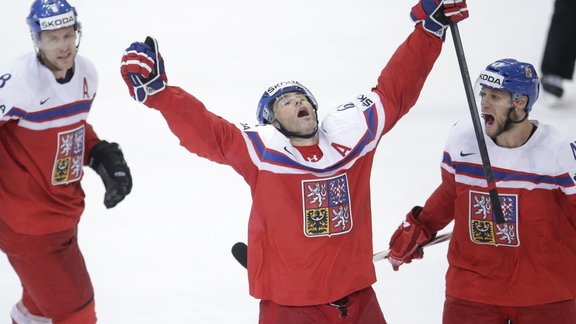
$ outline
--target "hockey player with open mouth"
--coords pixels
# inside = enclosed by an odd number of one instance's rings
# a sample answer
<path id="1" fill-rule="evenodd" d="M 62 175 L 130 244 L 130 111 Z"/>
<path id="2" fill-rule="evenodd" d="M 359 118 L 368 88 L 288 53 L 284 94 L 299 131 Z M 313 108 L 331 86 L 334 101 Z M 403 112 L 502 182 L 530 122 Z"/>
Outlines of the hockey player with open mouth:
<path id="1" fill-rule="evenodd" d="M 386 323 L 372 286 L 377 281 L 373 263 L 370 188 L 370 175 L 374 157 L 380 138 L 394 126 L 415 104 L 425 81 L 441 51 L 443 40 L 450 21 L 457 22 L 469 17 L 465 1 L 422 0 L 412 8 L 411 16 L 416 25 L 415 29 L 399 47 L 381 73 L 374 88 L 354 96 L 333 109 L 319 123 L 318 116 L 319 102 L 307 87 L 292 79 L 273 83 L 262 94 L 256 110 L 258 125 L 242 123 L 233 124 L 209 111 L 202 102 L 182 89 L 167 84 L 164 62 L 155 39 L 148 37 L 145 42 L 135 42 L 127 48 L 122 57 L 121 73 L 134 99 L 160 112 L 184 148 L 202 157 L 230 166 L 241 175 L 251 188 L 252 206 L 248 230 L 248 273 L 250 294 L 260 300 L 260 323 L 341 323 L 343 319 L 347 323 Z"/>
<path id="2" fill-rule="evenodd" d="M 498 219 L 484 178 L 483 165 L 472 124 L 468 121 L 456 123 L 449 136 L 441 165 L 442 181 L 423 207 L 415 206 L 391 238 L 389 260 L 396 270 L 403 264 L 422 256 L 419 246 L 426 244 L 433 234 L 454 221 L 454 226 L 448 252 L 449 266 L 446 277 L 446 297 L 443 316 L 443 324 L 530 324 L 543 323 L 566 324 L 576 323 L 576 161 L 576 139 L 560 133 L 548 124 L 527 118 L 539 96 L 540 83 L 533 65 L 513 59 L 501 59 L 488 65 L 478 78 L 476 89 L 484 122 L 484 136 L 488 153 L 492 160 L 503 219 Z"/>

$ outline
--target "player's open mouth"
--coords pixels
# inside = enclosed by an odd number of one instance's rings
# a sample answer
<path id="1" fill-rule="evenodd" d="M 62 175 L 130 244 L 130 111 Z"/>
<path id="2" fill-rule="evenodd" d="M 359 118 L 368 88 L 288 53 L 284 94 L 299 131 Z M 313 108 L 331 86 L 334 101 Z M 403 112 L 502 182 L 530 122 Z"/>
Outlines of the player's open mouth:
<path id="1" fill-rule="evenodd" d="M 485 123 L 488 127 L 489 126 L 493 124 L 495 120 L 493 116 L 489 114 L 482 114 L 483 119 L 484 117 Z"/>
<path id="2" fill-rule="evenodd" d="M 309 113 L 307 109 L 303 108 L 298 111 L 298 115 L 297 116 L 298 118 L 305 117 L 309 116 Z"/>
<path id="3" fill-rule="evenodd" d="M 67 54 L 59 56 L 59 59 L 64 60 L 68 59 L 71 55 L 71 54 L 69 51 Z"/>

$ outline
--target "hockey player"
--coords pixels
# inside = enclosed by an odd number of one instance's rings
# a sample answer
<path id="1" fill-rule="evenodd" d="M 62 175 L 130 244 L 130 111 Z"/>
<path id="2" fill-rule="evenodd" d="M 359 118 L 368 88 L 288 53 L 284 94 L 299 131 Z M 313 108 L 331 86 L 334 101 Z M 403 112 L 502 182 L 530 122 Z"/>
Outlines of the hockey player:
<path id="1" fill-rule="evenodd" d="M 446 277 L 446 295 L 443 318 L 443 324 L 508 324 L 534 324 L 539 323 L 576 324 L 576 149 L 576 140 L 560 133 L 550 126 L 527 118 L 540 93 L 538 77 L 533 65 L 510 59 L 503 59 L 490 64 L 479 76 L 476 87 L 480 96 L 486 143 L 498 188 L 504 222 L 497 222 L 493 213 L 480 154 L 471 122 L 457 122 L 449 136 L 441 165 L 442 181 L 423 207 L 415 206 L 391 238 L 389 260 L 396 271 L 400 265 L 422 256 L 419 247 L 453 220 L 454 226 L 448 253 L 449 266 Z"/>
<path id="2" fill-rule="evenodd" d="M 260 323 L 340 323 L 345 316 L 347 323 L 386 323 L 371 285 L 376 281 L 372 257 L 372 236 L 370 202 L 370 173 L 376 148 L 380 139 L 415 103 L 425 80 L 438 56 L 449 20 L 460 21 L 468 16 L 465 1 L 451 1 L 421 0 L 412 10 L 412 19 L 417 22 L 415 30 L 399 48 L 381 73 L 375 88 L 358 95 L 334 109 L 319 124 L 317 116 L 319 105 L 312 93 L 300 83 L 292 80 L 275 83 L 265 90 L 259 102 L 256 115 L 259 125 L 233 124 L 207 110 L 202 102 L 180 88 L 168 85 L 163 62 L 156 40 L 148 37 L 145 43 L 137 42 L 128 47 L 122 58 L 121 73 L 134 99 L 161 112 L 183 147 L 190 151 L 215 162 L 229 165 L 244 178 L 251 188 L 253 202 L 248 229 L 248 270 L 250 295 L 260 300 Z"/>
<path id="3" fill-rule="evenodd" d="M 35 51 L 0 67 L 0 248 L 7 256 L 23 287 L 22 299 L 13 308 L 11 314 L 14 323 L 90 324 L 96 322 L 93 287 L 77 242 L 77 226 L 84 207 L 84 193 L 80 184 L 83 174 L 83 166 L 89 165 L 101 176 L 106 188 L 104 202 L 107 208 L 113 207 L 129 194 L 132 186 L 130 171 L 117 144 L 100 140 L 86 120 L 96 94 L 98 83 L 97 75 L 92 63 L 77 54 L 81 33 L 76 11 L 66 0 L 35 0 L 31 6 L 27 22 L 31 32 Z"/>

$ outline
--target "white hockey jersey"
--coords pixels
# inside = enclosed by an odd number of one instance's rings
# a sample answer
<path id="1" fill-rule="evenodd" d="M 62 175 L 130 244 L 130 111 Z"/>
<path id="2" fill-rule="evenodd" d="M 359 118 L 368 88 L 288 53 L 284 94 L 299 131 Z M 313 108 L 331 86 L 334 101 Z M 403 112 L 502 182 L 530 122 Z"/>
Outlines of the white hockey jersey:
<path id="1" fill-rule="evenodd" d="M 77 55 L 75 59 L 74 75 L 68 82 L 59 84 L 50 70 L 40 63 L 35 53 L 30 53 L 0 67 L 0 152 L 0 217 L 16 231 L 31 234 L 48 233 L 62 230 L 76 224 L 84 206 L 84 195 L 79 182 L 83 174 L 82 167 L 87 164 L 88 151 L 99 140 L 86 120 L 96 93 L 98 82 L 96 70 L 89 61 Z"/>
<path id="2" fill-rule="evenodd" d="M 495 220 L 484 174 L 481 158 L 471 122 L 462 122 L 455 125 L 449 137 L 442 163 L 442 184 L 427 201 L 420 218 L 435 232 L 454 219 L 454 228 L 448 254 L 449 264 L 447 275 L 447 295 L 475 302 L 508 306 L 526 306 L 551 303 L 576 298 L 576 208 L 576 140 L 560 133 L 548 125 L 533 121 L 537 128 L 530 139 L 522 146 L 515 148 L 498 147 L 486 134 L 485 139 L 496 183 L 505 222 L 500 224 Z"/>

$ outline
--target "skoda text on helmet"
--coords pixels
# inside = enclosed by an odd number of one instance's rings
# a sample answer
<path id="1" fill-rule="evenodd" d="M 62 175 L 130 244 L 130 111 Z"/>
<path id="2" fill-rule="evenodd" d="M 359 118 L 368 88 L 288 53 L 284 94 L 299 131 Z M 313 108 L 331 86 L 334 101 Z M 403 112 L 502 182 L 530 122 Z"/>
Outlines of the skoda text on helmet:
<path id="1" fill-rule="evenodd" d="M 36 47 L 39 41 L 39 36 L 42 31 L 55 30 L 62 28 L 73 26 L 78 34 L 77 47 L 79 46 L 81 31 L 81 25 L 77 18 L 77 13 L 74 7 L 69 4 L 66 0 L 35 0 L 30 7 L 30 12 L 26 20 L 30 30 L 35 45 Z"/>
<path id="2" fill-rule="evenodd" d="M 318 106 L 316 100 L 309 90 L 297 81 L 281 81 L 267 88 L 260 100 L 258 105 L 256 117 L 260 124 L 269 124 L 273 122 L 275 118 L 272 108 L 274 101 L 285 93 L 294 92 L 303 94 L 307 99 L 316 111 Z"/>
<path id="3" fill-rule="evenodd" d="M 523 94 L 529 98 L 526 106 L 526 113 L 530 112 L 539 95 L 539 90 L 540 84 L 538 76 L 534 68 L 531 64 L 511 59 L 502 59 L 488 65 L 485 70 L 480 75 L 477 82 L 480 86 L 508 92 L 511 94 L 512 100 L 520 99 Z"/>

